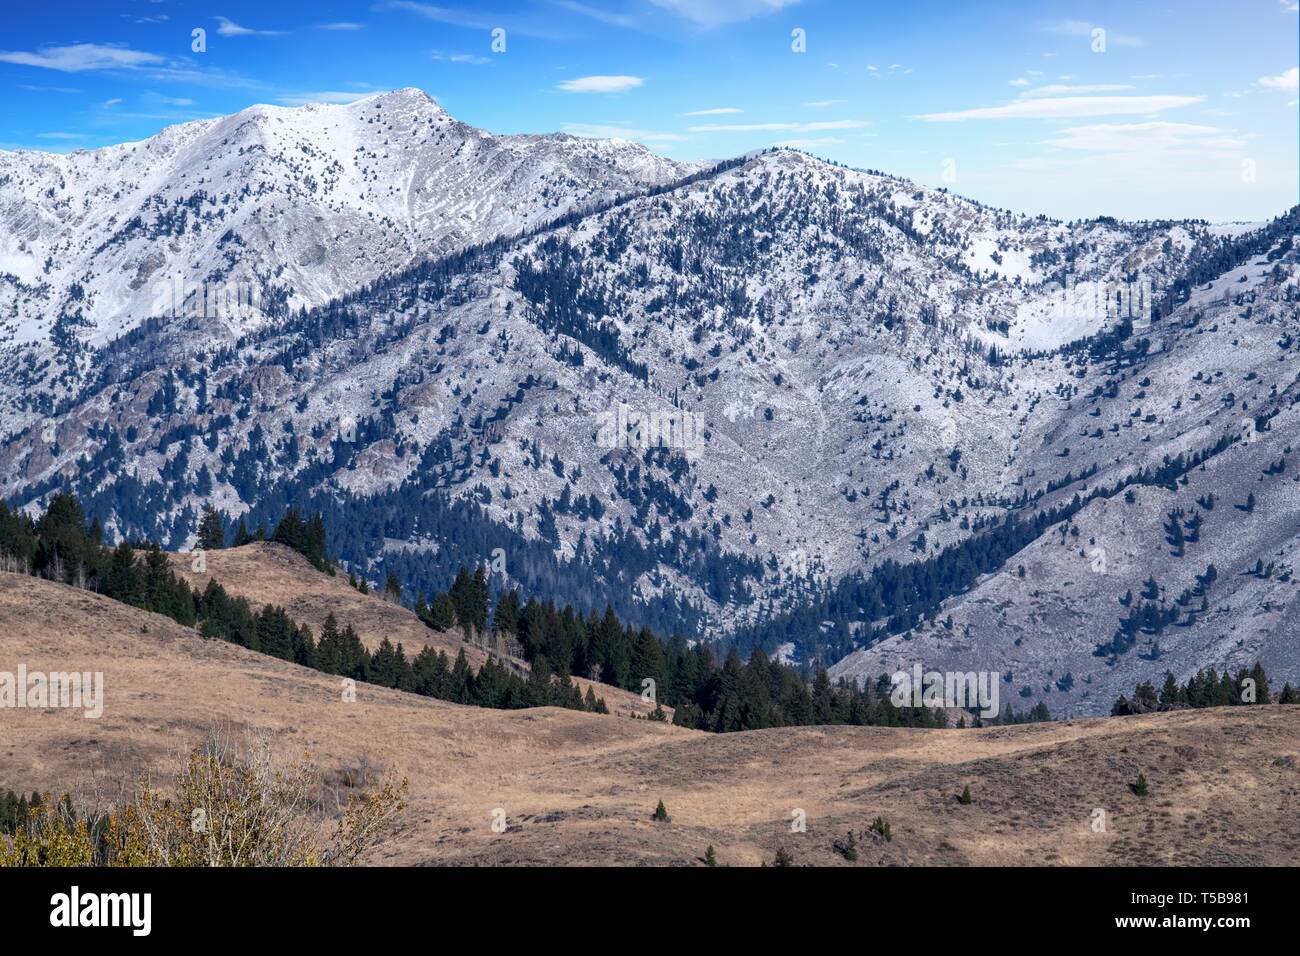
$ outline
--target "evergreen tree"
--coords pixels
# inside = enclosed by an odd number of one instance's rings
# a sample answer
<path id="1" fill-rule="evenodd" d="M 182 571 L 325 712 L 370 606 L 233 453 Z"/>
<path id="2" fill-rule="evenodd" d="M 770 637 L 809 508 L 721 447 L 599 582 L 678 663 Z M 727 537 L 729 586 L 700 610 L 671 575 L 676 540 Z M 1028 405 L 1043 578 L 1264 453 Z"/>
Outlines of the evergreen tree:
<path id="1" fill-rule="evenodd" d="M 212 506 L 206 505 L 198 529 L 198 547 L 204 550 L 216 550 L 223 549 L 225 545 L 225 527 L 220 513 Z"/>
<path id="2" fill-rule="evenodd" d="M 429 611 L 428 623 L 434 630 L 446 631 L 452 629 L 457 623 L 455 606 L 449 595 L 440 591 L 435 597 Z"/>

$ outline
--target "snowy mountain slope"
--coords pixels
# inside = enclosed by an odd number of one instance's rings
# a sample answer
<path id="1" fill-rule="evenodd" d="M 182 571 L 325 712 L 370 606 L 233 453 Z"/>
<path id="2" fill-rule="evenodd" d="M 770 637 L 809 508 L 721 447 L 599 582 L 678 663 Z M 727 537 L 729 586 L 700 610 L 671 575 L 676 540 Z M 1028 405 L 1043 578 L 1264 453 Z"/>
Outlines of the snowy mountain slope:
<path id="1" fill-rule="evenodd" d="M 613 601 L 622 613 L 703 638 L 737 630 L 743 645 L 828 663 L 849 654 L 837 674 L 878 673 L 920 646 L 927 664 L 1018 668 L 1029 706 L 1069 668 L 1076 690 L 1048 696 L 1050 706 L 1094 712 L 1153 667 L 1146 644 L 1099 657 L 1093 650 L 1113 637 L 1135 569 L 1151 567 L 1172 604 L 1204 569 L 1196 542 L 1165 566 L 1159 474 L 1166 460 L 1213 449 L 1204 467 L 1232 477 L 1234 496 L 1260 477 L 1256 524 L 1224 503 L 1202 519 L 1201 542 L 1242 531 L 1240 547 L 1219 557 L 1220 571 L 1274 561 L 1287 546 L 1285 515 L 1291 475 L 1260 471 L 1288 418 L 1297 362 L 1295 216 L 1265 228 L 1103 221 L 1069 224 L 1014 215 L 878 173 L 847 170 L 786 150 L 705 170 L 637 165 L 632 147 L 610 146 L 632 187 L 613 203 L 518 238 L 439 258 L 365 280 L 361 290 L 304 313 L 283 309 L 215 337 L 213 322 L 190 318 L 143 324 L 114 344 L 88 351 L 65 408 L 0 444 L 2 490 L 24 504 L 70 480 L 113 534 L 148 534 L 187 547 L 203 502 L 256 523 L 291 501 L 328 510 L 336 551 L 371 577 L 393 568 L 412 590 L 440 588 L 457 563 L 505 557 L 501 580 L 590 606 Z M 970 591 L 941 559 L 947 546 L 982 541 L 1005 521 L 1069 502 L 1078 489 L 1120 489 L 1070 515 L 1064 545 L 1058 528 L 1039 529 Z M 416 187 L 399 200 L 368 185 L 347 191 L 408 230 L 444 228 L 451 208 L 504 217 L 500 175 L 477 181 L 483 158 L 460 169 L 449 207 Z M 922 567 L 924 596 L 889 595 L 888 622 L 834 595 L 855 573 Z M 1251 638 L 1233 653 L 1215 632 L 1183 642 L 1179 667 L 1280 648 L 1286 618 L 1265 612 Z M 1113 576 L 1070 591 L 1092 522 L 1118 536 Z M 327 296 L 315 271 L 280 263 L 292 303 Z M 987 608 L 1015 598 L 1007 617 L 1042 632 L 1032 655 Z M 249 237 L 248 227 L 230 231 L 259 265 L 292 238 Z M 18 390 L 12 366 L 2 396 L 10 409 L 51 407 Z M 400 102 L 388 102 L 357 126 L 397 124 Z M 1265 416 L 1250 442 L 1240 441 L 1243 417 Z M 1184 523 L 1200 508 L 1177 492 Z M 334 258 L 355 245 L 322 241 Z"/>
<path id="2" fill-rule="evenodd" d="M 1148 329 L 1150 349 L 1129 352 L 1112 370 L 1100 391 L 1072 399 L 1049 438 L 1053 442 L 1100 467 L 1096 473 L 1043 498 L 1045 507 L 1104 488 L 1108 492 L 1050 528 L 1012 561 L 945 604 L 933 621 L 849 655 L 831 669 L 835 676 L 858 676 L 911 668 L 915 661 L 939 670 L 986 670 L 995 664 L 1027 706 L 1044 699 L 1055 714 L 1101 713 L 1143 678 L 1158 682 L 1167 669 L 1184 681 L 1206 666 L 1248 667 L 1260 659 L 1269 671 L 1293 680 L 1300 667 L 1300 647 L 1295 638 L 1300 602 L 1296 564 L 1300 538 L 1300 475 L 1296 471 L 1296 437 L 1300 432 L 1300 357 L 1296 349 L 1300 296 L 1291 238 L 1199 288 L 1173 317 Z M 1188 459 L 1164 477 L 1123 485 L 1140 468 L 1181 456 Z"/>
<path id="3" fill-rule="evenodd" d="M 143 142 L 63 155 L 0 151 L 0 330 L 7 360 L 36 367 L 53 358 L 52 367 L 25 380 L 29 388 L 59 376 L 66 386 L 76 382 L 94 350 L 151 316 L 198 312 L 211 326 L 237 333 L 259 325 L 273 304 L 296 308 L 321 304 L 412 261 L 523 229 L 590 202 L 679 177 L 684 168 L 629 143 L 550 136 L 494 136 L 453 119 L 421 90 L 405 89 L 340 106 L 252 107 L 232 116 L 174 126 Z M 222 314 L 192 290 L 244 283 L 253 307 Z M 8 408 L 0 424 L 14 425 Z"/>

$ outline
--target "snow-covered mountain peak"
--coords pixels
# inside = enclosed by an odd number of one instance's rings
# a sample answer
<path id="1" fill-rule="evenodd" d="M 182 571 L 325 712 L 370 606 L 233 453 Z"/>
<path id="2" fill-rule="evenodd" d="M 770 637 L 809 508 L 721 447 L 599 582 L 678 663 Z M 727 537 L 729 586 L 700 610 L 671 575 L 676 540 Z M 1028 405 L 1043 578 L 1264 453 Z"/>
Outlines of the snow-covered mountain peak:
<path id="1" fill-rule="evenodd" d="M 91 353 L 149 318 L 175 318 L 178 306 L 206 301 L 207 294 L 158 304 L 165 288 L 249 288 L 255 301 L 294 308 L 321 304 L 410 263 L 534 226 L 580 207 L 678 178 L 691 168 L 654 155 L 639 145 L 555 136 L 498 136 L 456 121 L 422 90 L 406 87 L 343 105 L 253 106 L 229 116 L 174 125 L 143 141 L 64 155 L 23 152 L 0 153 L 0 351 L 30 350 L 32 366 L 44 370 L 24 387 L 76 384 Z M 212 328 L 233 335 L 258 326 L 265 311 L 260 306 Z"/>

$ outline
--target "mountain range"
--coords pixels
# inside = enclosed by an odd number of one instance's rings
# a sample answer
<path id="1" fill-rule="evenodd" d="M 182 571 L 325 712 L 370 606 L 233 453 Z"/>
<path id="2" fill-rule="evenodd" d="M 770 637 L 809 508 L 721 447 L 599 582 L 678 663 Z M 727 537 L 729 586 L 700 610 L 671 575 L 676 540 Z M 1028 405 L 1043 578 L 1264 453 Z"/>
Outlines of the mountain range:
<path id="1" fill-rule="evenodd" d="M 112 538 L 154 537 L 173 549 L 191 549 L 205 503 L 252 529 L 293 505 L 325 513 L 331 549 L 353 573 L 379 581 L 391 570 L 412 594 L 445 588 L 459 565 L 488 564 L 494 584 L 619 614 L 663 631 L 861 678 L 908 668 L 999 672 L 1005 698 L 1063 716 L 1102 714 L 1138 681 L 1262 661 L 1275 683 L 1300 681 L 1294 552 L 1300 537 L 1300 476 L 1292 443 L 1300 413 L 1300 206 L 1267 223 L 1060 221 L 1001 210 L 876 171 L 844 168 L 786 148 L 709 164 L 675 164 L 631 143 L 558 136 L 495 136 L 454 120 L 419 90 L 400 90 L 343 106 L 267 107 L 169 128 L 143 142 L 63 155 L 0 151 L 0 492 L 33 510 L 52 491 L 70 485 Z"/>

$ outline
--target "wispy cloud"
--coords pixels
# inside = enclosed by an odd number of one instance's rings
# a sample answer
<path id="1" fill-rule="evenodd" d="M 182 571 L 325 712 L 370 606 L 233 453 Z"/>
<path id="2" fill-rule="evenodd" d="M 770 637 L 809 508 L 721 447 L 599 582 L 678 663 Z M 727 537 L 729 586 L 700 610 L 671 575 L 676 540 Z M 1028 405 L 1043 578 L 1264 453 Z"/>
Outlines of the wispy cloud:
<path id="1" fill-rule="evenodd" d="M 190 106 L 194 104 L 194 100 L 189 98 L 179 97 L 174 97 L 156 93 L 149 93 L 148 98 L 152 101 L 166 105 L 175 106 Z"/>
<path id="2" fill-rule="evenodd" d="M 372 8 L 378 11 L 405 11 L 428 19 L 460 26 L 479 27 L 485 24 L 486 20 L 460 11 L 411 0 L 388 0 L 377 4 Z"/>
<path id="3" fill-rule="evenodd" d="M 578 93 L 619 93 L 642 86 L 645 80 L 641 77 L 625 75 L 595 75 L 563 81 L 557 87 L 565 92 Z"/>
<path id="4" fill-rule="evenodd" d="M 817 137 L 813 138 L 794 139 L 779 141 L 774 145 L 796 149 L 814 149 L 820 147 L 839 145 L 843 145 L 845 140 L 835 137 Z"/>
<path id="5" fill-rule="evenodd" d="M 1049 84 L 1044 86 L 1026 90 L 1020 96 L 1025 97 L 1074 96 L 1126 92 L 1135 89 L 1131 85 L 1123 84 L 1090 84 L 1080 85 L 1058 84 Z"/>
<path id="6" fill-rule="evenodd" d="M 1127 47 L 1141 47 L 1145 45 L 1144 41 L 1139 37 L 1114 31 L 1102 25 L 1090 23 L 1086 21 L 1069 19 L 1050 24 L 1043 27 L 1046 32 L 1060 35 L 1092 38 L 1096 30 L 1104 30 L 1106 46 Z"/>
<path id="7" fill-rule="evenodd" d="M 364 91 L 328 91 L 308 92 L 285 95 L 278 98 L 279 103 L 289 106 L 300 106 L 310 104 L 328 104 L 345 105 L 376 94 L 378 90 L 366 90 Z"/>
<path id="8" fill-rule="evenodd" d="M 738 22 L 758 16 L 764 16 L 797 4 L 801 0 L 650 0 L 657 6 L 670 11 L 702 27 L 709 28 L 729 23 Z"/>
<path id="9" fill-rule="evenodd" d="M 629 15 L 606 10 L 573 0 L 551 0 L 553 5 L 577 14 L 588 17 L 607 24 L 627 28 L 635 28 L 638 24 L 637 19 Z"/>
<path id="10" fill-rule="evenodd" d="M 316 28 L 329 31 L 355 31 L 364 29 L 364 24 L 353 22 L 333 22 L 329 23 L 318 24 Z"/>
<path id="11" fill-rule="evenodd" d="M 620 139 L 647 142 L 673 142 L 682 141 L 687 138 L 679 134 L 668 132 L 644 130 L 616 124 L 565 123 L 563 127 L 564 132 L 581 137 L 603 139 Z"/>
<path id="12" fill-rule="evenodd" d="M 842 99 L 829 99 L 809 102 L 802 104 L 808 108 L 820 109 L 843 104 L 848 101 Z"/>
<path id="13" fill-rule="evenodd" d="M 1277 75 L 1261 77 L 1256 83 L 1262 88 L 1294 94 L 1300 89 L 1300 67 L 1293 67 Z"/>
<path id="14" fill-rule="evenodd" d="M 1065 119 L 1098 116 L 1152 114 L 1165 110 L 1194 104 L 1205 100 L 1202 96 L 1166 96 L 1090 96 L 1025 98 L 999 106 L 918 115 L 914 118 L 934 122 L 950 122 L 987 119 Z"/>
<path id="15" fill-rule="evenodd" d="M 284 31 L 265 30 L 248 28 L 240 25 L 224 16 L 217 16 L 213 18 L 220 24 L 217 31 L 220 36 L 277 36 L 284 35 Z"/>
<path id="16" fill-rule="evenodd" d="M 1157 121 L 1143 123 L 1123 124 L 1095 124 L 1064 129 L 1047 141 L 1047 145 L 1065 149 L 1117 153 L 1152 152 L 1157 150 L 1186 149 L 1221 151 L 1239 150 L 1247 145 L 1247 139 L 1214 126 Z"/>
<path id="17" fill-rule="evenodd" d="M 482 65 L 491 62 L 490 57 L 467 53 L 458 53 L 450 54 L 435 50 L 431 52 L 431 59 L 437 61 L 463 64 Z"/>
<path id="18" fill-rule="evenodd" d="M 724 107 L 722 108 L 715 108 L 698 110 L 689 112 L 683 115 L 692 116 L 707 116 L 733 114 L 741 113 L 742 109 L 731 107 Z"/>
<path id="19" fill-rule="evenodd" d="M 864 128 L 870 125 L 868 121 L 850 120 L 837 120 L 833 121 L 805 122 L 781 122 L 746 124 L 708 124 L 689 127 L 688 132 L 810 132 Z"/>
<path id="20" fill-rule="evenodd" d="M 5 62 L 66 72 L 75 72 L 119 68 L 137 68 L 164 63 L 164 58 L 155 54 L 130 49 L 125 46 L 106 44 L 81 43 L 63 46 L 43 46 L 34 52 L 12 51 L 0 51 L 0 62 Z"/>

